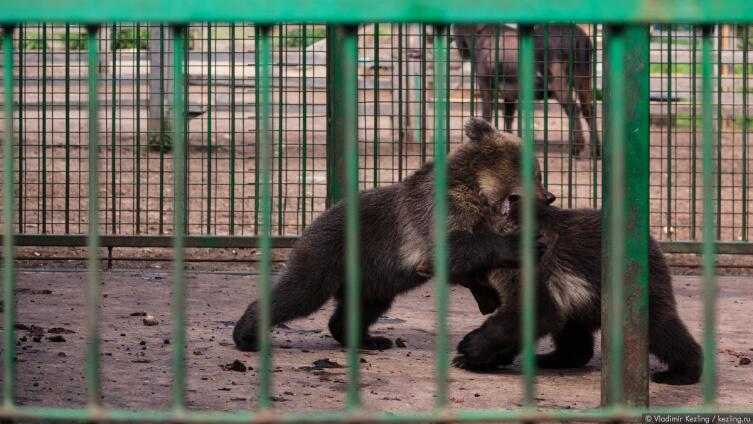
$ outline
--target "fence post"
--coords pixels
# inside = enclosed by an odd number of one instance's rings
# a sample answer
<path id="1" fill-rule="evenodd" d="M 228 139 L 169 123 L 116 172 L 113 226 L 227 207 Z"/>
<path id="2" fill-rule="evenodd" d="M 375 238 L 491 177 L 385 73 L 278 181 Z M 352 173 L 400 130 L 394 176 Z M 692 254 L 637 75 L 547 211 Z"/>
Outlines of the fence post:
<path id="1" fill-rule="evenodd" d="M 602 241 L 602 329 L 602 405 L 648 406 L 648 262 L 649 230 L 648 224 L 649 164 L 649 33 L 646 25 L 632 25 L 616 29 L 611 26 L 607 32 L 607 50 L 611 48 L 618 32 L 623 41 L 624 50 L 622 74 L 610 71 L 618 70 L 606 61 L 614 57 L 606 51 L 605 65 L 608 70 L 604 104 L 612 106 L 617 85 L 624 90 L 620 96 L 623 100 L 620 112 L 605 106 L 605 129 L 612 128 L 613 121 L 619 120 L 624 124 L 618 129 L 624 142 L 622 153 L 614 152 L 617 132 L 607 131 L 604 138 Z M 615 257 L 609 248 L 610 244 L 616 241 L 614 231 L 603 231 L 609 228 L 609 217 L 621 211 L 610 210 L 616 207 L 621 208 L 624 227 L 622 258 Z M 610 323 L 622 315 L 623 353 L 622 375 L 614 375 L 613 353 L 611 346 L 620 342 L 610 330 Z M 621 259 L 624 271 L 622 313 L 617 314 L 612 304 L 617 294 L 610 288 L 610 272 Z M 624 202 L 615 204 L 613 197 L 620 193 L 624 194 Z M 622 169 L 622 178 L 614 179 L 615 168 Z M 617 392 L 610 390 L 616 384 L 622 388 Z M 616 79 L 623 79 L 621 84 L 614 84 Z M 616 161 L 622 162 L 623 167 L 617 167 Z M 621 399 L 615 397 L 618 392 L 622 394 Z M 623 111 L 623 116 L 615 116 Z M 622 381 L 613 381 L 622 377 Z"/>
<path id="2" fill-rule="evenodd" d="M 148 106 L 147 131 L 151 148 L 157 150 L 162 146 L 170 131 L 171 115 L 165 108 L 172 106 L 172 88 L 168 82 L 168 73 L 172 68 L 172 57 L 167 48 L 172 44 L 172 33 L 161 25 L 155 24 L 148 26 L 149 40 L 149 49 L 148 53 L 149 63 L 148 85 L 149 89 Z"/>
<path id="3" fill-rule="evenodd" d="M 327 169 L 327 183 L 326 206 L 329 207 L 341 199 L 344 182 L 345 167 L 344 158 L 344 129 L 342 120 L 343 94 L 340 89 L 342 85 L 342 73 L 338 72 L 337 64 L 342 62 L 343 58 L 342 45 L 344 38 L 342 27 L 328 25 L 326 35 L 327 39 L 326 46 L 326 86 L 327 100 L 326 111 Z"/>

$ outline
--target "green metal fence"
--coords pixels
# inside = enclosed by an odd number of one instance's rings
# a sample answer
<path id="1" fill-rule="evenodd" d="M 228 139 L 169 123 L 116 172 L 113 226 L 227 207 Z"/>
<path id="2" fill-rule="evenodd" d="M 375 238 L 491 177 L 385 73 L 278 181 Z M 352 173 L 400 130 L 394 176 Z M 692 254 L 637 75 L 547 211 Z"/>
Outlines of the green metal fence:
<path id="1" fill-rule="evenodd" d="M 102 240 L 111 261 L 139 258 L 138 250 L 120 254 L 126 246 L 169 246 L 173 215 L 168 193 L 173 179 L 171 106 L 172 84 L 171 33 L 165 24 L 120 22 L 102 26 L 98 38 L 102 138 L 101 201 Z M 187 246 L 256 246 L 260 229 L 258 129 L 258 31 L 253 23 L 194 23 L 188 26 L 186 85 L 182 87 L 187 100 Z M 18 246 L 84 246 L 87 223 L 86 87 L 85 27 L 76 23 L 20 23 L 13 31 L 17 96 L 15 123 L 18 142 L 16 234 Z M 342 182 L 332 170 L 334 122 L 326 85 L 333 78 L 325 24 L 276 24 L 271 31 L 270 130 L 272 134 L 272 232 L 275 246 L 289 246 L 305 227 L 340 193 Z M 432 156 L 434 60 L 432 50 L 436 35 L 429 24 L 370 23 L 359 26 L 358 95 L 360 182 L 362 188 L 397 182 Z M 699 252 L 701 199 L 699 157 L 700 29 L 686 24 L 655 24 L 649 51 L 650 169 L 650 230 L 668 253 Z M 717 25 L 712 35 L 714 116 L 717 155 L 716 236 L 721 253 L 752 253 L 749 239 L 750 215 L 748 141 L 750 130 L 750 25 Z M 553 77 L 546 72 L 535 81 L 534 138 L 547 182 L 565 207 L 598 207 L 601 203 L 601 161 L 597 158 L 575 158 L 567 154 L 574 141 L 572 106 L 561 106 L 546 84 Z M 483 89 L 474 82 L 478 73 L 458 56 L 456 47 L 447 42 L 445 57 L 448 90 L 446 122 L 450 144 L 461 142 L 463 120 L 480 113 Z M 590 75 L 594 109 L 586 139 L 586 150 L 603 129 L 604 25 L 581 24 L 595 48 Z M 21 259 L 71 258 L 71 251 L 47 249 L 39 257 L 22 252 Z M 572 90 L 580 78 L 571 71 L 583 65 L 570 56 L 567 86 Z M 740 255 L 723 261 L 724 267 L 751 267 Z M 570 46 L 577 27 L 573 26 L 561 37 Z M 494 57 L 503 57 L 507 49 L 497 41 Z M 499 124 L 501 106 L 496 98 L 493 120 Z"/>
<path id="2" fill-rule="evenodd" d="M 720 412 L 715 406 L 716 375 L 713 355 L 705 355 L 703 379 L 704 407 L 659 410 L 646 408 L 647 355 L 624 355 L 646 347 L 646 298 L 624 293 L 646 293 L 649 181 L 648 22 L 692 24 L 700 33 L 700 95 L 694 97 L 690 126 L 700 129 L 701 180 L 702 245 L 684 243 L 682 249 L 704 253 L 704 351 L 714 352 L 715 255 L 717 251 L 744 251 L 748 243 L 718 242 L 720 192 L 727 184 L 714 169 L 719 166 L 721 130 L 714 127 L 712 25 L 719 23 L 753 24 L 748 3 L 735 0 L 646 3 L 633 0 L 606 5 L 598 0 L 538 2 L 537 7 L 516 0 L 467 2 L 385 1 L 377 3 L 325 0 L 269 3 L 225 1 L 138 2 L 125 9 L 115 1 L 0 1 L 3 30 L 4 129 L 3 282 L 4 292 L 3 401 L 1 419 L 105 421 L 278 421 L 301 422 L 354 421 L 453 421 L 618 420 L 635 418 L 646 412 Z M 270 264 L 273 241 L 272 235 L 274 218 L 273 172 L 275 159 L 272 127 L 274 23 L 329 24 L 328 51 L 332 58 L 327 90 L 328 140 L 326 144 L 327 178 L 335 179 L 325 197 L 331 201 L 343 195 L 347 205 L 347 297 L 352 300 L 359 297 L 357 194 L 363 180 L 358 107 L 358 23 L 423 22 L 422 30 L 434 34 L 432 64 L 434 75 L 432 107 L 433 126 L 422 123 L 420 143 L 429 143 L 426 134 L 431 133 L 436 174 L 435 280 L 438 288 L 437 367 L 437 404 L 433 410 L 406 414 L 364 413 L 358 406 L 358 326 L 360 310 L 348 308 L 348 409 L 339 413 L 293 413 L 272 411 L 270 400 L 271 359 L 269 334 Z M 523 140 L 524 209 L 523 228 L 523 333 L 524 407 L 519 410 L 451 410 L 447 403 L 447 259 L 445 155 L 449 146 L 448 110 L 448 24 L 455 22 L 517 22 L 520 42 L 520 130 Z M 223 238 L 188 235 L 191 213 L 172 213 L 172 222 L 159 221 L 157 233 L 125 239 L 117 235 L 117 216 L 110 215 L 109 235 L 101 234 L 100 162 L 111 163 L 110 184 L 116 179 L 117 145 L 103 162 L 99 149 L 108 141 L 100 126 L 100 90 L 100 34 L 109 25 L 115 35 L 120 24 L 131 22 L 164 22 L 170 26 L 159 39 L 170 41 L 172 60 L 172 95 L 160 109 L 169 111 L 171 125 L 159 124 L 156 161 L 162 171 L 172 157 L 171 176 L 159 188 L 171 187 L 171 193 L 160 193 L 158 206 L 149 206 L 162 217 L 171 197 L 173 211 L 187 211 L 191 188 L 187 120 L 189 113 L 187 91 L 189 23 L 212 22 L 208 27 L 220 22 L 254 22 L 256 51 L 253 107 L 257 109 L 253 148 L 258 166 L 253 167 L 254 237 L 242 238 L 233 234 L 234 201 L 228 207 L 229 234 Z M 604 212 L 605 330 L 604 406 L 598 409 L 540 411 L 535 404 L 534 322 L 535 315 L 533 180 L 534 158 L 534 59 L 533 24 L 540 22 L 593 22 L 605 25 L 605 102 L 603 198 Z M 24 151 L 16 134 L 25 123 L 15 106 L 26 81 L 19 75 L 17 87 L 13 77 L 15 49 L 31 48 L 25 41 L 14 47 L 15 26 L 32 22 L 60 22 L 85 26 L 87 78 L 86 107 L 87 166 L 79 179 L 88 192 L 70 212 L 88 215 L 69 244 L 86 244 L 89 252 L 87 383 L 90 404 L 84 409 L 61 409 L 16 405 L 14 391 L 14 248 L 19 239 L 28 244 L 62 244 L 61 239 L 28 236 L 17 224 L 20 199 L 18 156 Z M 261 308 L 258 405 L 253 412 L 198 412 L 185 409 L 185 251 L 188 246 L 233 245 L 260 246 Z M 173 247 L 173 408 L 169 411 L 138 411 L 105 409 L 100 405 L 99 340 L 98 320 L 100 296 L 99 246 L 160 245 L 168 243 Z M 747 240 L 747 194 L 743 194 L 743 223 L 743 240 Z M 210 173 L 215 160 L 208 151 L 200 172 Z M 747 58 L 745 53 L 743 103 L 747 114 Z M 747 115 L 742 130 L 743 155 L 747 155 Z M 229 90 L 231 113 L 238 113 L 235 93 Z M 251 185 L 232 180 L 237 175 L 231 168 L 226 185 Z M 40 144 L 46 144 L 45 121 L 41 116 Z M 65 41 L 68 48 L 74 38 L 66 26 Z M 209 235 L 213 222 L 210 218 L 201 225 Z M 669 166 L 675 155 L 671 146 L 665 156 Z M 140 44 L 140 25 L 135 25 L 135 45 Z M 145 145 L 136 131 L 136 151 Z M 41 208 L 48 198 L 42 181 Z M 210 215 L 211 194 L 202 210 Z M 110 115 L 111 135 L 118 119 Z M 375 174 L 381 169 L 376 159 L 372 167 Z M 167 156 L 165 141 L 169 137 L 171 151 Z M 42 49 L 45 45 L 45 28 L 42 24 Z M 118 78 L 110 79 L 112 94 Z M 65 135 L 71 132 L 67 114 Z M 49 113 L 44 102 L 38 111 Z M 47 226 L 44 213 L 38 223 Z M 701 117 L 696 123 L 696 103 Z M 279 115 L 284 102 L 278 98 Z"/>

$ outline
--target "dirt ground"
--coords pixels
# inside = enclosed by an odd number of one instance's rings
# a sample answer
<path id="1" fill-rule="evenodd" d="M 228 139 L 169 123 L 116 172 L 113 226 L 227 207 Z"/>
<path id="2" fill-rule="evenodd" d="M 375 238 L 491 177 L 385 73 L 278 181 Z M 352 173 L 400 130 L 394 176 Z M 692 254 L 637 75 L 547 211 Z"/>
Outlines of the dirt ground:
<path id="1" fill-rule="evenodd" d="M 170 275 L 162 271 L 104 272 L 102 293 L 101 348 L 103 403 L 109 407 L 168 409 L 171 392 L 171 352 Z M 84 406 L 86 397 L 84 373 L 86 273 L 78 271 L 49 272 L 21 271 L 18 276 L 18 323 L 31 329 L 16 331 L 18 403 L 25 405 Z M 230 335 L 235 320 L 255 294 L 256 276 L 190 272 L 187 277 L 187 401 L 191 410 L 252 410 L 257 394 L 256 354 L 236 351 Z M 436 309 L 430 284 L 398 299 L 393 307 L 374 329 L 375 334 L 404 339 L 406 347 L 379 352 L 362 351 L 362 401 L 368 410 L 391 411 L 426 410 L 434 404 L 434 321 Z M 345 368 L 318 369 L 313 364 L 322 358 L 345 366 L 346 353 L 326 332 L 330 304 L 319 313 L 274 330 L 273 381 L 274 408 L 284 411 L 342 410 L 347 379 Z M 749 277 L 720 277 L 719 286 L 716 362 L 719 368 L 719 405 L 751 408 L 753 401 L 749 391 L 753 375 L 753 348 L 748 319 L 753 301 L 753 280 Z M 511 368 L 484 375 L 451 368 L 449 397 L 453 408 L 515 408 L 521 405 L 522 385 L 518 361 Z M 585 408 L 598 406 L 600 397 L 600 356 L 599 352 L 584 369 L 540 372 L 537 381 L 537 400 L 539 408 Z M 461 337 L 484 321 L 468 292 L 460 287 L 452 289 L 449 320 L 452 350 Z M 676 277 L 674 283 L 681 314 L 696 339 L 702 336 L 701 281 L 695 277 Z M 699 405 L 701 385 L 678 387 L 650 384 L 652 406 Z M 222 366 L 238 360 L 250 368 L 245 372 L 223 370 Z M 144 326 L 141 311 L 155 316 L 159 325 Z M 551 344 L 543 340 L 539 350 L 547 350 Z M 652 359 L 651 369 L 662 367 Z M 55 336 L 62 336 L 64 341 L 53 342 Z M 34 342 L 34 334 L 43 336 Z"/>

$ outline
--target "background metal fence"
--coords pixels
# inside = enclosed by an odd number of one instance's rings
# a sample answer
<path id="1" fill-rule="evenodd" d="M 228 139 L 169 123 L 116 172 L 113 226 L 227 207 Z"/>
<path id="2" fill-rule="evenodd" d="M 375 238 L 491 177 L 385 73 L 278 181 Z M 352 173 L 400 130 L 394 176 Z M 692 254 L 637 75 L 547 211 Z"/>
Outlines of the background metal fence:
<path id="1" fill-rule="evenodd" d="M 648 198 L 663 205 L 653 217 L 654 232 L 661 238 L 703 242 L 673 245 L 704 253 L 704 351 L 715 352 L 715 252 L 748 250 L 747 53 L 739 79 L 733 66 L 729 85 L 725 82 L 723 36 L 714 44 L 711 24 L 725 22 L 753 23 L 747 3 L 733 0 L 649 3 L 624 1 L 604 7 L 601 1 L 542 1 L 537 9 L 517 1 L 385 1 L 378 4 L 353 1 L 297 1 L 239 5 L 234 1 L 137 4 L 127 10 L 112 0 L 64 2 L 41 0 L 26 3 L 0 0 L 0 22 L 7 24 L 62 21 L 87 24 L 85 37 L 79 27 L 29 26 L 3 28 L 4 113 L 4 270 L 3 419 L 114 421 L 383 421 L 620 420 L 672 409 L 645 409 L 647 355 L 627 354 L 646 350 L 645 295 L 647 259 Z M 436 226 L 435 279 L 437 291 L 436 409 L 408 414 L 366 413 L 359 409 L 358 358 L 359 287 L 357 189 L 399 179 L 426 159 L 436 161 L 436 217 L 447 213 L 445 155 L 451 140 L 459 141 L 459 124 L 477 106 L 464 95 L 470 78 L 454 78 L 447 24 L 454 22 L 518 22 L 521 99 L 519 127 L 523 142 L 524 207 L 523 228 L 523 347 L 524 407 L 519 410 L 452 410 L 447 407 L 447 231 L 440 218 Z M 598 206 L 601 180 L 605 188 L 604 259 L 604 407 L 599 409 L 539 411 L 535 408 L 533 210 L 534 139 L 540 138 L 534 113 L 549 114 L 549 109 L 534 103 L 534 23 L 541 22 L 598 22 L 606 24 L 607 103 L 606 112 L 604 163 L 597 159 L 575 160 L 567 152 L 574 134 L 562 130 L 558 140 L 542 129 L 543 151 L 550 186 L 568 206 Z M 270 412 L 269 267 L 274 236 L 293 236 L 328 203 L 343 196 L 347 204 L 347 266 L 349 380 L 347 384 L 348 409 L 342 413 L 305 414 Z M 260 246 L 259 407 L 253 412 L 198 412 L 185 409 L 185 247 L 242 244 Z M 100 246 L 145 246 L 173 246 L 173 408 L 168 411 L 137 411 L 102 408 L 99 364 Z M 14 244 L 85 244 L 88 248 L 86 385 L 89 401 L 87 408 L 44 408 L 15 404 L 14 345 Z M 667 88 L 659 105 L 649 106 L 645 75 L 647 23 L 655 19 L 668 24 L 691 22 L 703 33 L 689 40 L 691 83 L 688 138 L 681 137 L 682 102 L 672 97 L 685 89 L 674 77 L 681 43 L 674 27 L 656 41 L 667 53 L 658 70 Z M 317 56 L 298 48 L 299 68 L 288 68 L 286 43 L 297 38 L 317 37 L 316 21 L 330 24 L 325 69 L 316 69 Z M 720 412 L 715 406 L 716 368 L 713 355 L 705 355 L 703 378 L 704 406 L 679 412 Z M 142 27 L 150 34 L 149 55 L 158 55 L 160 77 L 153 81 L 141 71 Z M 382 44 L 382 27 L 365 22 L 432 22 L 432 26 L 389 25 L 389 38 L 398 33 L 395 51 Z M 190 22 L 258 22 L 258 27 L 205 25 L 206 35 L 191 36 Z M 648 112 L 666 113 L 666 125 L 649 139 Z M 52 41 L 63 32 L 63 90 L 54 83 L 61 64 Z M 397 99 L 382 103 L 381 90 L 397 71 Z M 146 25 L 121 26 L 121 22 L 170 22 L 170 31 Z M 661 161 L 648 182 L 649 146 Z M 740 97 L 744 118 L 723 118 Z M 86 58 L 74 55 L 71 46 L 85 38 Z M 253 35 L 253 61 L 247 62 L 245 35 Z M 307 26 L 270 27 L 270 23 L 303 21 Z M 149 112 L 142 102 L 159 110 L 150 132 Z M 190 45 L 198 40 L 206 44 L 192 60 Z M 159 85 L 158 108 L 146 86 Z M 211 49 L 228 39 L 226 54 Z M 549 130 L 560 129 L 548 119 L 540 122 Z M 732 86 L 732 98 L 725 103 L 725 87 Z M 384 50 L 400 54 L 381 61 Z M 326 87 L 315 85 L 324 70 Z M 136 45 L 136 52 L 123 52 L 126 45 Z M 151 51 L 155 38 L 164 48 Z M 392 76 L 381 64 L 392 62 Z M 54 113 L 56 101 L 65 113 Z M 591 33 L 599 46 L 599 31 Z M 714 77 L 714 55 L 719 71 Z"/>
<path id="2" fill-rule="evenodd" d="M 170 199 L 172 130 L 171 119 L 172 68 L 170 31 L 165 25 L 120 23 L 103 26 L 98 36 L 101 143 L 101 226 L 107 246 L 169 246 L 172 218 Z M 18 152 L 16 229 L 20 245 L 83 245 L 87 224 L 86 105 L 85 29 L 77 24 L 24 24 L 14 30 Z M 251 246 L 259 230 L 257 98 L 258 94 L 257 29 L 254 25 L 210 23 L 188 26 L 187 83 L 183 88 L 187 97 L 187 218 L 189 235 L 206 237 L 195 245 L 221 245 L 211 238 L 223 236 L 251 236 L 235 244 Z M 273 133 L 273 232 L 277 245 L 287 246 L 325 207 L 339 189 L 326 155 L 329 151 L 327 95 L 328 58 L 326 25 L 283 25 L 272 27 L 271 129 Z M 428 24 L 366 24 L 359 26 L 358 92 L 361 188 L 395 183 L 432 157 L 435 70 L 433 66 L 434 29 Z M 700 31 L 691 25 L 651 25 L 650 66 L 650 180 L 651 234 L 664 242 L 665 251 L 682 253 L 696 251 L 700 239 L 699 154 Z M 750 161 L 748 141 L 753 121 L 750 111 L 750 25 L 718 25 L 713 34 L 715 136 L 717 140 L 716 236 L 723 253 L 750 253 Z M 601 203 L 601 161 L 595 157 L 576 158 L 568 154 L 574 140 L 573 119 L 550 87 L 553 75 L 537 75 L 534 135 L 546 182 L 564 207 L 598 207 Z M 451 144 L 462 142 L 462 121 L 481 112 L 482 87 L 475 83 L 474 68 L 460 57 L 447 32 L 445 66 L 449 86 L 447 124 Z M 595 46 L 592 63 L 580 63 L 570 55 L 566 85 L 576 95 L 576 81 L 589 77 L 597 131 L 590 133 L 588 117 L 583 117 L 586 146 L 603 131 L 603 26 L 584 24 L 547 37 L 572 48 L 573 32 L 583 31 Z M 726 258 L 721 263 L 732 268 L 752 266 L 744 257 Z M 502 104 L 495 100 L 493 121 L 501 127 Z M 504 57 L 508 46 L 492 43 L 494 58 Z M 62 257 L 60 252 L 44 252 L 35 258 Z M 584 77 L 573 71 L 584 66 L 592 72 Z M 138 251 L 130 251 L 124 258 L 139 258 Z M 686 258 L 676 264 L 698 264 Z"/>

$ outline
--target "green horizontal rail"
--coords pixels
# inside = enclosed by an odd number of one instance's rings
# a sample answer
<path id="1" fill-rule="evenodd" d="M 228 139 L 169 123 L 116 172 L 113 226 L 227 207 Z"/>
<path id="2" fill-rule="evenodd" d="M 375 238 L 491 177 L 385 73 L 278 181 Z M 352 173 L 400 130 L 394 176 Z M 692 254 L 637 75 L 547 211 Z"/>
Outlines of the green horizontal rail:
<path id="1" fill-rule="evenodd" d="M 590 422 L 634 420 L 645 414 L 716 414 L 721 416 L 739 414 L 751 414 L 749 410 L 730 408 L 696 407 L 688 408 L 615 408 L 543 411 L 529 410 L 442 410 L 433 412 L 373 413 L 360 411 L 356 413 L 341 412 L 303 413 L 277 413 L 269 411 L 258 413 L 249 412 L 163 411 L 158 410 L 92 409 L 77 409 L 34 407 L 0 408 L 0 420 L 10 419 L 21 420 L 44 420 L 59 419 L 82 422 L 106 421 L 111 422 L 134 422 L 213 423 L 267 423 L 272 422 L 295 423 L 355 422 L 362 423 L 393 422 L 422 422 L 445 423 L 459 422 L 544 421 L 586 421 Z"/>
<path id="2" fill-rule="evenodd" d="M 261 246 L 261 238 L 253 236 L 185 236 L 185 247 L 190 248 L 256 248 Z M 100 246 L 105 247 L 172 247 L 172 236 L 162 235 L 100 235 Z M 87 246 L 87 235 L 45 235 L 41 234 L 25 235 L 16 234 L 13 242 L 17 246 L 59 246 L 70 247 Z M 272 237 L 271 242 L 273 248 L 290 248 L 299 237 Z"/>
<path id="3" fill-rule="evenodd" d="M 171 0 L 133 0 L 125 8 L 120 0 L 0 0 L 0 23 L 43 22 L 67 22 L 86 23 L 109 22 L 161 22 L 178 23 L 201 22 L 248 22 L 272 24 L 282 22 L 331 23 L 400 22 L 452 23 L 459 22 L 516 22 L 521 23 L 558 22 L 647 23 L 651 22 L 716 23 L 753 21 L 753 8 L 748 0 L 626 0 L 607 2 L 600 0 L 540 0 L 534 4 L 524 0 L 448 0 L 442 1 L 420 0 L 389 0 L 365 2 L 361 0 L 295 0 L 274 2 L 255 0 L 187 0 L 177 3 Z"/>
<path id="4" fill-rule="evenodd" d="M 253 236 L 196 236 L 186 235 L 184 245 L 188 248 L 260 248 L 261 238 Z M 48 246 L 81 247 L 87 245 L 87 235 L 18 234 L 14 235 L 14 246 Z M 172 236 L 150 235 L 100 235 L 100 243 L 101 247 L 172 247 Z M 664 253 L 699 254 L 703 251 L 703 242 L 689 241 L 658 241 L 659 245 Z M 753 242 L 715 242 L 715 251 L 719 254 L 748 255 L 753 254 Z M 271 248 L 291 248 L 300 237 L 294 236 L 271 237 Z"/>

